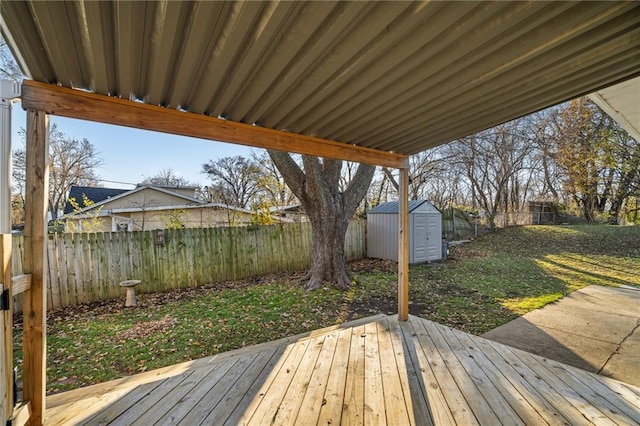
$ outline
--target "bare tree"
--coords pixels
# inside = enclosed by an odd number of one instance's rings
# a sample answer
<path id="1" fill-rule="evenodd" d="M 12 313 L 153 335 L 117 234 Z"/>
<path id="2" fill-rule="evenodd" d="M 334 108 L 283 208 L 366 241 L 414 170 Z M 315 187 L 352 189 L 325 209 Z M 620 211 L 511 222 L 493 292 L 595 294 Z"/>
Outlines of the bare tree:
<path id="1" fill-rule="evenodd" d="M 7 44 L 2 36 L 0 36 L 0 79 L 6 79 L 19 82 L 25 78 L 14 58 Z"/>
<path id="2" fill-rule="evenodd" d="M 489 226 L 492 230 L 495 226 L 495 218 L 498 212 L 507 213 L 521 204 L 515 200 L 520 200 L 519 188 L 520 182 L 519 177 L 521 172 L 525 167 L 526 160 L 531 151 L 531 144 L 528 136 L 521 128 L 522 123 L 516 120 L 456 141 L 448 146 L 450 155 L 469 181 L 474 200 L 486 211 Z"/>
<path id="3" fill-rule="evenodd" d="M 261 189 L 260 183 L 262 176 L 260 167 L 251 160 L 241 156 L 234 156 L 232 157 L 225 157 L 214 161 L 212 160 L 202 165 L 202 172 L 208 175 L 212 183 L 207 192 L 210 194 L 210 201 L 219 201 L 229 205 L 244 208 L 248 208 L 252 202 L 254 202 Z"/>
<path id="4" fill-rule="evenodd" d="M 533 141 L 535 149 L 533 155 L 537 162 L 539 174 L 538 179 L 539 183 L 539 187 L 536 195 L 545 198 L 549 197 L 556 202 L 560 201 L 563 175 L 557 163 L 557 141 L 556 126 L 554 126 L 554 113 L 556 106 L 534 114 L 530 116 L 533 124 L 533 131 L 535 135 Z"/>
<path id="5" fill-rule="evenodd" d="M 52 220 L 56 220 L 60 211 L 64 208 L 70 188 L 74 185 L 96 185 L 98 176 L 94 170 L 102 164 L 102 160 L 98 158 L 98 154 L 91 142 L 85 138 L 81 140 L 68 137 L 53 124 L 50 128 L 49 135 L 49 209 Z M 25 148 L 13 152 L 13 178 L 16 186 L 23 194 L 25 178 Z"/>
<path id="6" fill-rule="evenodd" d="M 193 187 L 198 186 L 188 181 L 188 180 L 183 177 L 176 174 L 170 167 L 166 169 L 161 169 L 156 175 L 147 178 L 143 180 L 140 184 L 145 185 L 155 185 L 167 187 Z"/>
<path id="7" fill-rule="evenodd" d="M 305 286 L 308 291 L 320 288 L 325 283 L 330 283 L 342 289 L 348 289 L 351 284 L 351 276 L 347 268 L 344 253 L 344 244 L 348 223 L 356 209 L 366 194 L 375 172 L 375 166 L 360 164 L 346 188 L 340 191 L 340 182 L 343 166 L 342 161 L 302 155 L 302 168 L 287 153 L 269 150 L 268 153 L 289 186 L 300 201 L 311 222 L 312 230 L 312 262 L 309 274 L 304 278 L 308 280 Z"/>
<path id="8" fill-rule="evenodd" d="M 433 180 L 439 178 L 444 171 L 445 163 L 447 159 L 442 149 L 438 147 L 427 150 L 410 156 L 409 160 L 410 164 L 409 173 L 409 198 L 413 200 L 424 199 L 428 199 L 429 195 L 426 190 L 429 183 Z M 397 192 L 399 187 L 398 182 L 391 170 L 385 167 L 381 169 Z"/>
<path id="9" fill-rule="evenodd" d="M 287 185 L 282 175 L 266 151 L 261 150 L 260 153 L 253 151 L 252 156 L 252 161 L 259 166 L 261 174 L 259 181 L 259 186 L 261 191 L 260 204 L 267 206 L 274 206 L 285 207 L 297 203 L 297 199 L 291 190 Z"/>
<path id="10" fill-rule="evenodd" d="M 442 210 L 452 206 L 468 206 L 475 210 L 473 207 L 474 201 L 470 196 L 469 186 L 462 175 L 456 168 L 450 167 L 443 167 L 437 175 L 425 183 L 423 191 L 426 198 L 436 207 Z"/>
<path id="11" fill-rule="evenodd" d="M 374 207 L 384 202 L 389 201 L 391 197 L 391 193 L 397 194 L 397 190 L 393 189 L 392 190 L 393 186 L 385 172 L 381 171 L 380 173 L 375 173 L 379 176 L 373 180 L 370 186 L 369 190 L 369 194 L 367 196 L 369 205 Z M 388 169 L 387 170 L 388 173 L 392 173 Z"/>

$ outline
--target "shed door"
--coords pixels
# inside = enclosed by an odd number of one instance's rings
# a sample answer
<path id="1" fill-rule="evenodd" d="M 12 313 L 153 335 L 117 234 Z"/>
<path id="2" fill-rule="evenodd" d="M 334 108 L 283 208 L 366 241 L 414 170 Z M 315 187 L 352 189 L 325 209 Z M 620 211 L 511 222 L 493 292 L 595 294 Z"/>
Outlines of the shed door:
<path id="1" fill-rule="evenodd" d="M 412 262 L 417 263 L 426 262 L 428 259 L 428 215 L 424 214 L 416 214 L 413 215 L 413 225 L 412 241 L 413 257 Z"/>
<path id="2" fill-rule="evenodd" d="M 442 257 L 441 250 L 442 252 L 441 227 L 441 219 L 439 215 L 433 214 L 428 215 L 424 215 L 425 217 L 427 231 L 426 260 L 440 260 Z"/>

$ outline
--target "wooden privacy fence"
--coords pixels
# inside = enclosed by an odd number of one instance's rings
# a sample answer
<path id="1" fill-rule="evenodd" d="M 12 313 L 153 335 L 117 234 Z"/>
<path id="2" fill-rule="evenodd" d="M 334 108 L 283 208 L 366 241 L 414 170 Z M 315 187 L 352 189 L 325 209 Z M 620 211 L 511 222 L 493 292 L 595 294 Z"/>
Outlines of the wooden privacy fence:
<path id="1" fill-rule="evenodd" d="M 309 223 L 298 223 L 253 227 L 203 228 L 164 230 L 163 243 L 159 243 L 157 231 L 104 233 L 49 234 L 47 257 L 49 272 L 47 303 L 49 309 L 121 297 L 122 291 L 119 282 L 130 279 L 143 280 L 136 290 L 147 293 L 196 286 L 208 283 L 239 279 L 271 273 L 305 269 L 310 266 L 311 244 L 311 227 Z M 345 243 L 345 253 L 348 261 L 366 257 L 366 221 L 352 221 L 349 226 Z M 13 236 L 13 275 L 22 274 L 23 236 Z M 15 303 L 16 311 L 20 311 L 21 303 Z"/>

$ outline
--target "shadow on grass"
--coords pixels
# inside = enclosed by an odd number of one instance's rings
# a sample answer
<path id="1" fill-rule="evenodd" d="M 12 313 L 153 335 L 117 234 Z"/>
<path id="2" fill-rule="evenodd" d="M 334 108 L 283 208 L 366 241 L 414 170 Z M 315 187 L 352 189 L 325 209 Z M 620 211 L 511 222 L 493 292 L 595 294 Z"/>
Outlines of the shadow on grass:
<path id="1" fill-rule="evenodd" d="M 585 264 L 590 265 L 597 268 L 605 268 L 609 272 L 617 272 L 621 274 L 629 275 L 630 273 L 629 268 L 625 269 L 621 269 L 621 267 L 614 267 L 613 265 L 595 261 L 596 260 L 587 260 L 583 257 L 568 255 L 565 254 L 561 257 L 568 259 L 569 261 L 582 263 Z"/>
<path id="2" fill-rule="evenodd" d="M 607 285 L 637 285 L 638 281 L 633 281 L 621 279 L 612 276 L 593 272 L 586 269 L 582 269 L 572 266 L 570 266 L 564 263 L 546 258 L 543 262 L 554 266 L 570 273 L 578 274 L 578 279 L 583 282 L 585 286 L 590 284 Z"/>
<path id="3" fill-rule="evenodd" d="M 531 226 L 505 229 L 482 237 L 472 243 L 455 247 L 443 268 L 433 268 L 428 265 L 412 266 L 410 273 L 410 313 L 475 334 L 481 334 L 532 310 L 554 301 L 573 291 L 591 284 L 617 286 L 621 284 L 640 285 L 640 227 L 586 226 Z"/>

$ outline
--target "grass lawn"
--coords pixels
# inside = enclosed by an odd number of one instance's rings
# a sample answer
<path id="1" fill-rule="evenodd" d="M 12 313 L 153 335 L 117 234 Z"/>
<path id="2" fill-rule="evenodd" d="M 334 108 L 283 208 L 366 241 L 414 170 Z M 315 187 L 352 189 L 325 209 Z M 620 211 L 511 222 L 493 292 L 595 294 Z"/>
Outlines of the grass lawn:
<path id="1" fill-rule="evenodd" d="M 327 288 L 306 294 L 295 281 L 296 274 L 272 276 L 231 283 L 222 283 L 185 291 L 139 296 L 139 307 L 124 309 L 122 300 L 69 308 L 50 313 L 48 320 L 48 392 L 58 392 L 291 335 L 378 313 L 396 313 L 396 282 L 395 265 L 391 262 L 365 260 L 352 264 L 357 282 L 347 293 Z M 593 284 L 617 286 L 621 284 L 640 285 L 640 227 L 586 226 L 538 226 L 506 229 L 452 249 L 449 260 L 443 264 L 412 266 L 410 273 L 410 313 L 476 334 L 480 334 L 553 301 L 574 290 Z M 22 338 L 19 322 L 16 326 L 16 339 Z M 21 354 L 18 348 L 15 359 L 20 360 Z"/>

